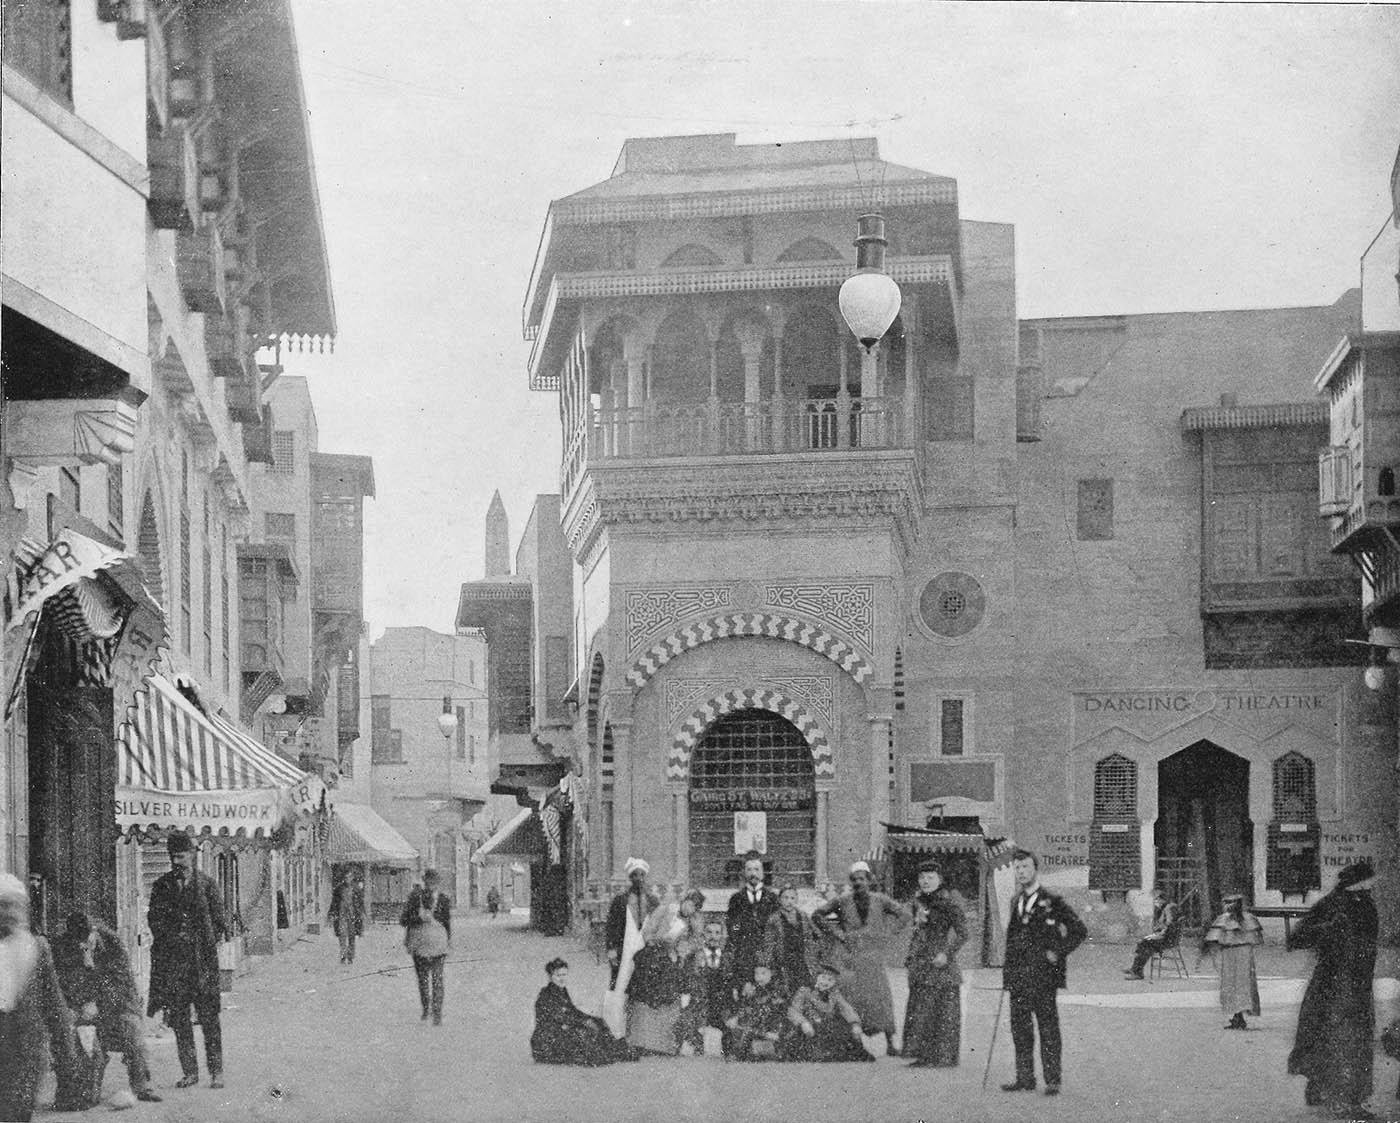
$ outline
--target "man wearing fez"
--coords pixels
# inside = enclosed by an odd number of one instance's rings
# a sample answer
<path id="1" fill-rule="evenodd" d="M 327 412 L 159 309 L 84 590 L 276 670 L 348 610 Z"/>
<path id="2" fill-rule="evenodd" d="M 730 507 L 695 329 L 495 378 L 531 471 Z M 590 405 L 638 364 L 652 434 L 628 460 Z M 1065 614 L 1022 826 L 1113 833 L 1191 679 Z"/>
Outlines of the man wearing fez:
<path id="1" fill-rule="evenodd" d="M 173 870 L 157 879 L 151 891 L 148 924 L 152 934 L 151 971 L 147 1011 L 148 1017 L 163 1009 L 167 1023 L 173 1030 L 183 1074 L 176 1087 L 191 1087 L 200 1079 L 190 1011 L 193 1005 L 202 1029 L 211 1088 L 224 1087 L 220 1019 L 220 978 L 216 945 L 228 936 L 217 883 L 194 868 L 194 847 L 189 835 L 174 831 L 166 842 Z"/>

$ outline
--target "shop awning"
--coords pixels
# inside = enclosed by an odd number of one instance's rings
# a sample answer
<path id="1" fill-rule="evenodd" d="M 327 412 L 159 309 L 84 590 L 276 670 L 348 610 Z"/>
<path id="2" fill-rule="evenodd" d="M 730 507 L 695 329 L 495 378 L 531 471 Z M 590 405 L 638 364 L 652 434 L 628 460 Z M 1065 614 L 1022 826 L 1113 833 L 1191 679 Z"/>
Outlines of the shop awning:
<path id="1" fill-rule="evenodd" d="M 327 859 L 334 863 L 361 863 L 371 865 L 403 867 L 415 867 L 420 856 L 397 830 L 368 805 L 338 801 L 333 807 L 327 851 Z"/>
<path id="2" fill-rule="evenodd" d="M 883 861 L 890 853 L 923 853 L 936 854 L 961 853 L 984 854 L 987 848 L 987 839 L 981 834 L 974 834 L 932 831 L 913 828 L 898 828 L 885 824 L 887 832 L 884 840 L 863 857 L 868 861 Z"/>
<path id="3" fill-rule="evenodd" d="M 225 836 L 265 838 L 287 818 L 312 812 L 322 804 L 325 789 L 320 779 L 301 771 L 243 731 L 218 716 L 202 712 L 167 678 L 154 674 L 148 690 L 136 701 L 134 717 L 119 733 L 116 814 L 119 829 L 157 831 L 175 829 Z"/>
<path id="4" fill-rule="evenodd" d="M 137 562 L 114 542 L 96 531 L 91 535 L 63 525 L 48 543 L 23 537 L 13 550 L 13 563 L 4 592 L 5 664 L 15 670 L 4 697 L 5 715 L 9 717 L 23 685 L 23 675 L 42 620 L 74 645 L 83 680 L 92 685 L 111 686 L 123 703 L 134 695 L 151 672 L 167 639 L 164 612 L 144 586 Z"/>
<path id="5" fill-rule="evenodd" d="M 546 856 L 548 849 L 545 834 L 538 814 L 534 808 L 524 808 L 493 834 L 472 856 L 471 861 L 477 864 L 497 863 L 506 864 L 522 859 L 529 861 Z"/>

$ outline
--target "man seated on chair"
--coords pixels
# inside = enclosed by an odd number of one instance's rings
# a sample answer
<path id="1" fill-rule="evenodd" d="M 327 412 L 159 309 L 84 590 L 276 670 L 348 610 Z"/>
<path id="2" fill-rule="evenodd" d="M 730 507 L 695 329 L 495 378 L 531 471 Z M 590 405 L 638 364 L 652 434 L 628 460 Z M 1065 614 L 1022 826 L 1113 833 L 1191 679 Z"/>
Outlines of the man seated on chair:
<path id="1" fill-rule="evenodd" d="M 1162 888 L 1153 888 L 1153 929 L 1137 943 L 1131 967 L 1123 971 L 1126 977 L 1143 980 L 1143 968 L 1152 956 L 1167 949 L 1176 935 L 1175 926 L 1179 912 L 1177 905 L 1167 899 Z"/>

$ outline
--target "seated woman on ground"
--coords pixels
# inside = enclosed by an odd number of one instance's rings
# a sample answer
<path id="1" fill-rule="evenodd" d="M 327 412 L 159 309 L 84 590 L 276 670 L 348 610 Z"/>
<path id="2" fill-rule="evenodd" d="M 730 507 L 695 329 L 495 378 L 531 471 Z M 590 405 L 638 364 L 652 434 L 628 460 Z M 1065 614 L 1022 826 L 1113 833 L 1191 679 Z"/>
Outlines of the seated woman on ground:
<path id="1" fill-rule="evenodd" d="M 809 1061 L 874 1061 L 874 1056 L 864 1047 L 861 1023 L 854 1009 L 837 988 L 838 967 L 825 962 L 816 971 L 813 986 L 799 989 L 792 998 L 786 1015 L 791 1026 L 784 1032 L 783 1051 L 785 1059 Z"/>
<path id="2" fill-rule="evenodd" d="M 584 1013 L 575 1006 L 567 989 L 568 963 L 557 956 L 545 965 L 549 981 L 539 993 L 535 1003 L 535 1027 L 531 1037 L 531 1052 L 535 1062 L 595 1066 L 636 1059 L 625 1042 L 614 1039 L 601 1019 Z"/>

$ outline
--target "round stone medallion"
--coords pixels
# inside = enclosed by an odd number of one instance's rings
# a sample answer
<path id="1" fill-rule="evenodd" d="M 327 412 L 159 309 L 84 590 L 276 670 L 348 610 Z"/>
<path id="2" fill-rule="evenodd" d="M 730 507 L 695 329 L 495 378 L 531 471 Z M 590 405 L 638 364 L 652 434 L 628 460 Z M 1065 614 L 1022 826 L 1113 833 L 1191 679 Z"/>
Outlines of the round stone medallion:
<path id="1" fill-rule="evenodd" d="M 936 635 L 953 638 L 968 634 L 980 624 L 985 613 L 986 597 L 981 585 L 972 575 L 962 572 L 950 571 L 939 574 L 926 582 L 918 597 L 917 612 L 924 626 Z"/>

